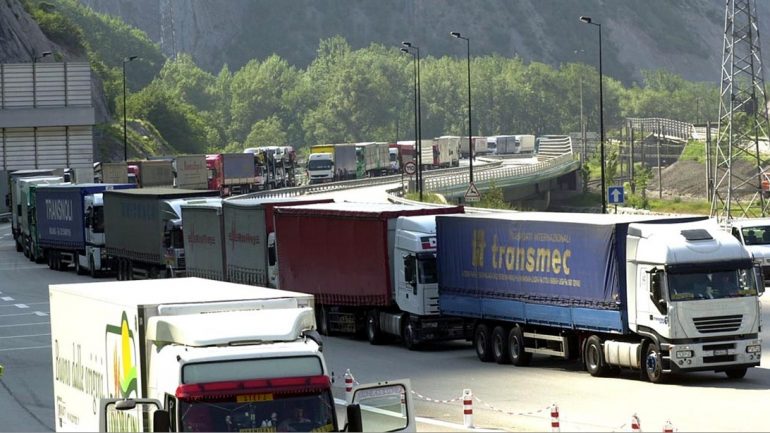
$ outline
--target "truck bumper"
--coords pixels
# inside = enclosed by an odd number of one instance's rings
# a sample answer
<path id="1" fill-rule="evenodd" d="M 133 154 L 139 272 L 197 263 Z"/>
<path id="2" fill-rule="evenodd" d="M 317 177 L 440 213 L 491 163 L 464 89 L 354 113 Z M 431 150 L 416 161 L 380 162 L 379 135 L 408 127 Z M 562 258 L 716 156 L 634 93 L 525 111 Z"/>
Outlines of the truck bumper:
<path id="1" fill-rule="evenodd" d="M 672 372 L 711 371 L 722 371 L 730 368 L 759 366 L 761 358 L 761 339 L 738 340 L 690 344 L 672 344 L 668 346 L 671 368 Z"/>

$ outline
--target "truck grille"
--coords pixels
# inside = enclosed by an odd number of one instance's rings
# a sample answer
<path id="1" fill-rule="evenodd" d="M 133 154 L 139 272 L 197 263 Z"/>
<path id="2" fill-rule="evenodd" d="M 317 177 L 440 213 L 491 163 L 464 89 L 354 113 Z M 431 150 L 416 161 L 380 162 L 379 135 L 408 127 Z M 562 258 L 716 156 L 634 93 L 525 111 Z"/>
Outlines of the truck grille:
<path id="1" fill-rule="evenodd" d="M 699 332 L 705 334 L 723 332 L 733 332 L 739 330 L 742 320 L 742 315 L 732 315 L 728 316 L 718 316 L 698 318 L 693 318 L 694 325 Z"/>

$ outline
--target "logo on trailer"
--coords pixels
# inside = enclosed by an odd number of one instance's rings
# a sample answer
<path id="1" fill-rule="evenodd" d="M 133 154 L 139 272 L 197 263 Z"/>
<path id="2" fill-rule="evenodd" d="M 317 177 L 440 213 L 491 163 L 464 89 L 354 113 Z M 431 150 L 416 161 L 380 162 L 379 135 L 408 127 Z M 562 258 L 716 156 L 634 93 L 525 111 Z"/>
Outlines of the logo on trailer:
<path id="1" fill-rule="evenodd" d="M 425 236 L 427 237 L 421 237 L 421 242 L 423 250 L 424 249 L 436 249 L 437 245 L 437 239 L 434 235 L 434 237 L 429 237 Z"/>

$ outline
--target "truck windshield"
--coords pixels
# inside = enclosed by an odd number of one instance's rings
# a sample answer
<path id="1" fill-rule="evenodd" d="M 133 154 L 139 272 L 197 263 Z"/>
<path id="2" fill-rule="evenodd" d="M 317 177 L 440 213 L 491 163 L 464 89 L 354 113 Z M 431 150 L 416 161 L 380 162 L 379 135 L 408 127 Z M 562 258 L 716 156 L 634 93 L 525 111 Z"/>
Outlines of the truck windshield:
<path id="1" fill-rule="evenodd" d="M 718 299 L 734 297 L 757 296 L 757 283 L 752 269 L 739 269 L 741 270 L 718 271 L 707 273 L 669 273 L 667 279 L 669 297 L 671 301 L 683 301 L 707 299 Z"/>
<path id="2" fill-rule="evenodd" d="M 434 254 L 418 254 L 418 274 L 420 283 L 429 284 L 437 283 L 437 262 Z"/>
<path id="3" fill-rule="evenodd" d="M 332 168 L 332 162 L 329 160 L 310 160 L 307 166 L 308 170 L 331 170 Z"/>
<path id="4" fill-rule="evenodd" d="M 745 245 L 770 245 L 770 226 L 754 226 L 750 227 L 745 227 L 741 229 L 743 237 L 745 241 Z"/>
<path id="5" fill-rule="evenodd" d="M 92 222 L 93 232 L 96 233 L 104 233 L 104 210 L 103 206 L 93 206 Z"/>
<path id="6" fill-rule="evenodd" d="M 228 392 L 227 388 L 228 382 L 205 384 L 220 390 L 203 391 L 202 395 L 193 391 L 184 396 L 178 397 L 181 391 L 177 390 L 178 399 L 179 431 L 335 431 L 336 419 L 335 409 L 328 378 L 324 376 L 315 377 L 260 380 L 237 382 L 237 392 Z M 179 388 L 187 387 L 200 385 L 183 385 Z"/>

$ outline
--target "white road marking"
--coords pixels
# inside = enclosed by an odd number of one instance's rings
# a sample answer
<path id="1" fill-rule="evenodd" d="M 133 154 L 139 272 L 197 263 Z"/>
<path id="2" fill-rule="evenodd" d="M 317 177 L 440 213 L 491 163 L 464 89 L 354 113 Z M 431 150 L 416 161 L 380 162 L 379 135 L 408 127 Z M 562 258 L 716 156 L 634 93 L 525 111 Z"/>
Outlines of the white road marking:
<path id="1" fill-rule="evenodd" d="M 22 316 L 33 315 L 36 313 L 32 313 L 26 312 L 24 313 L 5 314 L 0 314 L 0 317 L 5 317 Z M 1 305 L 0 307 L 2 307 Z"/>
<path id="2" fill-rule="evenodd" d="M 14 298 L 7 296 L 3 296 L 5 297 L 0 297 L 3 301 L 13 301 L 14 299 Z"/>
<path id="3" fill-rule="evenodd" d="M 0 336 L 0 339 L 5 339 L 22 338 L 33 337 L 48 336 L 52 335 L 49 333 L 45 333 L 41 334 L 35 334 L 25 335 L 5 336 Z"/>
<path id="4" fill-rule="evenodd" d="M 34 323 L 13 324 L 0 325 L 0 328 L 16 327 L 23 326 L 29 326 L 44 325 L 48 325 L 51 323 L 49 322 L 36 322 Z"/>
<path id="5" fill-rule="evenodd" d="M 17 308 L 23 309 L 30 308 L 27 305 L 23 304 L 14 304 Z"/>
<path id="6" fill-rule="evenodd" d="M 48 316 L 48 314 L 43 312 L 38 311 L 37 310 L 34 314 L 38 316 Z"/>
<path id="7" fill-rule="evenodd" d="M 44 346 L 40 346 L 24 347 L 10 348 L 6 348 L 0 349 L 0 352 L 14 351 L 23 350 L 44 349 L 50 349 L 52 345 L 48 345 Z"/>

